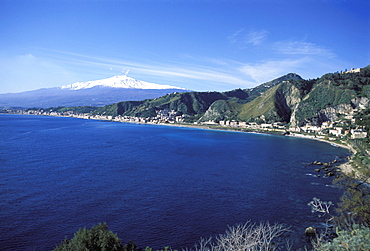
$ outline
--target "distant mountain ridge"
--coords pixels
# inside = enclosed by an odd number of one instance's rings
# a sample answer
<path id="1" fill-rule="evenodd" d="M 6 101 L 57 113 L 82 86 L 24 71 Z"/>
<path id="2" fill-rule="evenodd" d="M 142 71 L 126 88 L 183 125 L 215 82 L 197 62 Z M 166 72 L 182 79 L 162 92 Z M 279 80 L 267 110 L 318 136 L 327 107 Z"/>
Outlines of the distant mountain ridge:
<path id="1" fill-rule="evenodd" d="M 164 85 L 152 83 L 144 81 L 137 80 L 127 76 L 128 75 L 120 75 L 100 80 L 91 81 L 83 82 L 77 82 L 73 84 L 60 87 L 64 89 L 76 90 L 93 88 L 97 86 L 104 87 L 120 88 L 141 89 L 176 89 L 185 90 L 185 88 L 178 87 L 169 85 Z"/>
<path id="2" fill-rule="evenodd" d="M 156 116 L 156 112 L 159 110 L 168 109 L 173 110 L 181 114 L 186 114 L 201 121 L 206 120 L 211 120 L 229 118 L 234 118 L 237 114 L 242 105 L 252 101 L 271 88 L 287 80 L 303 80 L 300 76 L 294 73 L 290 73 L 274 80 L 260 85 L 251 89 L 239 89 L 223 92 L 193 92 L 168 94 L 164 96 L 155 99 L 138 101 L 131 101 L 121 102 L 103 107 L 96 110 L 93 114 L 108 114 L 113 116 L 122 115 L 141 117 L 145 117 Z M 214 111 L 211 116 L 207 110 L 216 106 L 219 108 L 223 106 L 223 109 L 219 111 Z"/>
<path id="3" fill-rule="evenodd" d="M 44 108 L 60 106 L 70 107 L 77 106 L 102 106 L 122 101 L 151 99 L 159 97 L 169 93 L 178 92 L 188 92 L 185 88 L 168 85 L 163 85 L 137 80 L 124 75 L 122 76 L 115 76 L 110 78 L 99 80 L 83 82 L 78 82 L 73 84 L 60 87 L 46 88 L 18 93 L 14 93 L 0 94 L 0 107 L 7 108 L 12 107 L 35 108 Z"/>

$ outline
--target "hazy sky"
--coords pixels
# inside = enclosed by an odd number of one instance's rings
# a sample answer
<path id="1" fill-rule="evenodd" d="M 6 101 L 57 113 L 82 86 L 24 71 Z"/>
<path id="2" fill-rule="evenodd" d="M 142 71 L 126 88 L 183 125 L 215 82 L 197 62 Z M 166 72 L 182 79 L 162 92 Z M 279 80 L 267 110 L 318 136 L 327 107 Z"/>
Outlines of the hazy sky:
<path id="1" fill-rule="evenodd" d="M 0 0 L 0 93 L 25 91 L 48 87 L 55 87 L 81 81 L 96 80 L 126 73 L 136 79 L 163 84 L 175 85 L 193 90 L 212 90 L 223 91 L 238 88 L 249 88 L 291 72 L 299 73 L 303 78 L 316 78 L 326 73 L 370 65 L 370 0 L 184 0 L 62 0 L 58 1 L 46 0 Z"/>

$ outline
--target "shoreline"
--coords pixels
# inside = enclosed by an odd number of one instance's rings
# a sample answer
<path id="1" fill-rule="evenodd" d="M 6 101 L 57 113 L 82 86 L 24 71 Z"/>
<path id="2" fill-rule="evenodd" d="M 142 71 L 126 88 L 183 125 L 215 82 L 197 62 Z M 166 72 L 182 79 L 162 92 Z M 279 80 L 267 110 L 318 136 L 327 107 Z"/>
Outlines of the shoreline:
<path id="1" fill-rule="evenodd" d="M 356 151 L 353 147 L 346 144 L 342 144 L 328 140 L 318 138 L 302 134 L 294 133 L 295 134 L 292 133 L 288 135 L 284 135 L 279 131 L 248 130 L 243 130 L 243 128 L 238 129 L 231 127 L 230 128 L 226 127 L 214 128 L 216 127 L 211 127 L 204 125 L 179 124 L 167 124 L 161 123 L 163 124 L 149 124 L 152 125 L 158 125 L 171 126 L 189 128 L 198 128 L 210 130 L 231 131 L 235 132 L 248 133 L 259 134 L 272 135 L 298 138 L 309 139 L 323 142 L 328 143 L 334 146 L 344 148 L 350 151 L 352 155 L 356 153 Z M 121 122 L 124 123 L 132 123 L 130 122 Z M 139 124 L 145 124 L 143 123 L 136 123 Z"/>
<path id="2" fill-rule="evenodd" d="M 290 135 L 283 135 L 278 132 L 266 131 L 255 131 L 251 130 L 249 131 L 241 129 L 231 128 L 233 127 L 227 128 L 223 127 L 217 128 L 204 125 L 179 124 L 160 123 L 162 124 L 150 124 L 148 125 L 155 125 L 170 126 L 188 128 L 195 128 L 209 130 L 230 131 L 234 132 L 247 133 L 260 134 L 280 136 L 298 138 L 309 139 L 327 143 L 334 146 L 346 149 L 349 151 L 351 157 L 355 155 L 357 151 L 351 146 L 347 144 L 342 144 L 323 139 L 317 138 L 312 136 L 295 133 L 291 133 Z M 338 165 L 337 168 L 339 168 L 343 174 L 348 175 L 354 172 L 358 174 L 352 165 L 353 163 L 348 157 L 345 162 Z M 119 123 L 123 123 L 148 124 L 147 123 L 123 122 Z"/>
<path id="3" fill-rule="evenodd" d="M 339 143 L 313 137 L 308 137 L 304 135 L 290 135 L 293 137 L 305 138 L 319 141 L 323 142 L 328 143 L 334 146 L 343 148 L 347 149 L 350 153 L 350 157 L 354 156 L 357 152 L 351 145 L 345 144 L 341 144 Z M 346 175 L 350 175 L 354 173 L 356 177 L 360 175 L 353 165 L 353 161 L 349 158 L 349 160 L 347 157 L 347 161 L 344 162 L 337 166 L 341 171 L 342 173 Z"/>
<path id="4" fill-rule="evenodd" d="M 76 118 L 90 120 L 96 120 L 104 122 L 112 122 L 132 124 L 147 125 L 155 125 L 168 126 L 188 128 L 197 128 L 210 130 L 229 131 L 245 133 L 263 134 L 268 135 L 284 136 L 291 137 L 299 138 L 310 139 L 323 142 L 328 143 L 335 146 L 347 149 L 354 155 L 357 151 L 351 146 L 341 144 L 327 140 L 311 136 L 298 133 L 291 133 L 287 135 L 283 135 L 282 131 L 262 130 L 246 130 L 245 128 L 235 127 L 231 127 L 213 126 L 197 124 L 173 123 L 145 123 L 137 122 L 123 121 L 107 120 L 99 119 L 83 118 L 76 116 L 68 116 L 48 115 L 26 114 L 18 114 L 21 115 L 25 115 L 54 117 L 71 118 Z M 3 114 L 10 114 L 17 115 L 16 113 L 0 113 Z"/>
<path id="5" fill-rule="evenodd" d="M 283 135 L 278 132 L 266 131 L 255 131 L 251 130 L 249 131 L 241 129 L 220 127 L 221 128 L 216 128 L 204 125 L 179 124 L 167 124 L 163 123 L 161 124 L 151 124 L 153 125 L 172 126 L 176 127 L 193 128 L 212 130 L 229 131 L 245 133 L 261 134 L 270 135 L 289 137 L 298 138 L 309 139 L 327 143 L 334 146 L 346 149 L 350 152 L 349 156 L 354 156 L 357 152 L 353 147 L 347 144 L 342 144 L 328 140 L 317 138 L 312 136 L 295 133 L 291 133 L 290 135 Z M 345 162 L 338 165 L 337 168 L 339 168 L 343 174 L 348 175 L 354 172 L 358 174 L 352 165 L 353 163 L 348 157 Z M 130 122 L 120 122 L 123 123 L 132 123 Z M 138 124 L 146 124 L 144 123 L 135 123 Z"/>
<path id="6" fill-rule="evenodd" d="M 298 138 L 309 139 L 319 141 L 330 144 L 337 147 L 345 148 L 350 152 L 350 156 L 356 155 L 357 151 L 353 147 L 347 144 L 342 144 L 328 140 L 317 138 L 313 136 L 290 132 L 290 135 L 285 135 L 280 131 L 255 130 L 247 130 L 243 128 L 226 127 L 216 126 L 203 125 L 199 124 L 167 123 L 146 123 L 123 121 L 107 120 L 103 120 L 87 118 L 83 118 L 76 116 L 66 116 L 48 115 L 26 114 L 19 114 L 22 115 L 26 115 L 47 116 L 52 117 L 75 118 L 91 120 L 96 120 L 104 122 L 112 122 L 132 124 L 145 125 L 154 125 L 167 126 L 189 128 L 193 128 L 209 130 L 222 131 L 228 132 L 227 131 L 244 133 L 248 133 L 270 135 L 281 136 Z M 358 173 L 352 165 L 354 163 L 349 159 L 337 166 L 346 176 L 354 172 L 357 176 Z"/>

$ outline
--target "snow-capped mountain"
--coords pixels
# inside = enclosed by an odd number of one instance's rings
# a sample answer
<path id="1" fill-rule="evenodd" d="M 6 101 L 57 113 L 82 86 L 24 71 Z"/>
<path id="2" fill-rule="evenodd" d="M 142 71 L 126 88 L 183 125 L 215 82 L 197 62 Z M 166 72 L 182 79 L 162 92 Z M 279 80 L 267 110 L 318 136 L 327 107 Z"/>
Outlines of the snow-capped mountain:
<path id="1" fill-rule="evenodd" d="M 34 108 L 46 108 L 60 106 L 68 107 L 75 106 L 102 106 L 123 101 L 140 101 L 140 100 L 157 98 L 166 94 L 176 92 L 185 92 L 190 91 L 183 88 L 167 85 L 161 85 L 133 79 L 125 75 L 123 76 L 115 76 L 110 78 L 99 80 L 84 82 L 79 82 L 61 87 L 47 88 L 18 93 L 0 94 L 0 108 L 13 107 Z"/>
<path id="2" fill-rule="evenodd" d="M 79 82 L 72 84 L 63 86 L 60 88 L 65 89 L 76 90 L 92 88 L 97 86 L 106 87 L 118 88 L 151 89 L 178 89 L 185 90 L 184 88 L 167 85 L 163 85 L 147 82 L 134 79 L 125 75 L 121 75 L 99 80 L 83 82 Z"/>

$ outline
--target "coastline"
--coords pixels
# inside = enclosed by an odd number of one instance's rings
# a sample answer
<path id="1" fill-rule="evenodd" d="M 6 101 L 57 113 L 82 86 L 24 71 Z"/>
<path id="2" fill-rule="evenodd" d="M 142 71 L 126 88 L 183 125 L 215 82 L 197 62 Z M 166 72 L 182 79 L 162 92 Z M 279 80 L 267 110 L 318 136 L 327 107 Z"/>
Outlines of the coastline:
<path id="1" fill-rule="evenodd" d="M 309 139 L 318 141 L 330 144 L 334 146 L 347 149 L 350 153 L 350 156 L 354 156 L 357 152 L 353 147 L 347 144 L 342 144 L 328 140 L 317 138 L 312 136 L 295 133 L 291 133 L 290 135 L 282 135 L 281 133 L 272 131 L 258 131 L 238 129 L 230 127 L 231 128 L 219 127 L 221 128 L 212 127 L 205 125 L 178 124 L 161 123 L 163 124 L 153 124 L 155 125 L 172 126 L 188 128 L 196 128 L 210 130 L 215 130 L 230 131 L 246 133 L 262 134 L 269 135 L 275 135 L 289 137 Z M 338 165 L 337 168 L 339 168 L 343 174 L 348 175 L 354 173 L 358 174 L 353 166 L 353 162 L 348 158 L 345 162 Z M 138 124 L 143 124 L 142 122 Z M 129 123 L 131 122 L 126 122 Z"/>
<path id="2" fill-rule="evenodd" d="M 357 151 L 351 146 L 347 144 L 342 144 L 328 140 L 317 138 L 312 136 L 295 133 L 291 133 L 290 135 L 284 135 L 279 132 L 269 131 L 258 131 L 238 129 L 232 127 L 228 128 L 222 127 L 218 128 L 205 125 L 178 124 L 162 123 L 160 124 L 152 124 L 155 125 L 172 126 L 188 128 L 196 128 L 210 130 L 214 130 L 231 131 L 245 133 L 261 134 L 270 135 L 275 135 L 289 137 L 301 138 L 314 140 L 330 144 L 334 146 L 347 149 L 350 153 L 351 157 L 355 155 Z M 337 168 L 339 168 L 343 174 L 348 175 L 354 173 L 358 174 L 358 173 L 353 166 L 353 163 L 349 157 L 345 162 L 338 165 Z M 132 123 L 130 122 L 121 122 L 124 123 Z M 139 124 L 145 124 L 143 123 L 136 123 Z"/>
<path id="3" fill-rule="evenodd" d="M 350 157 L 354 156 L 357 152 L 353 147 L 347 144 L 341 144 L 327 140 L 322 139 L 304 135 L 300 134 L 296 134 L 292 135 L 288 135 L 292 137 L 305 138 L 323 142 L 328 143 L 337 147 L 345 148 L 346 149 L 350 152 Z M 353 161 L 352 161 L 349 159 L 343 163 L 341 163 L 338 167 L 344 175 L 349 175 L 353 173 L 354 173 L 358 174 L 353 166 Z"/>
<path id="4" fill-rule="evenodd" d="M 268 130 L 247 130 L 243 128 L 235 127 L 231 127 L 213 126 L 198 124 L 173 123 L 147 123 L 135 122 L 123 121 L 125 122 L 104 119 L 100 119 L 103 122 L 113 122 L 133 124 L 148 125 L 153 125 L 168 126 L 188 128 L 193 128 L 209 130 L 229 131 L 236 132 L 247 133 L 260 134 L 281 136 L 290 137 L 309 139 L 324 142 L 332 145 L 338 147 L 345 148 L 350 152 L 350 156 L 354 156 L 357 152 L 353 147 L 347 144 L 342 144 L 328 140 L 298 133 L 292 133 L 291 131 L 289 135 L 284 135 L 282 131 Z M 345 175 L 349 175 L 353 173 L 358 174 L 357 170 L 352 166 L 353 162 L 349 158 L 347 161 L 337 166 Z M 77 116 L 43 115 L 38 115 L 41 116 L 64 117 L 67 118 L 76 118 L 92 120 L 100 120 L 99 119 L 83 118 Z M 21 114 L 24 115 L 35 115 L 33 114 Z"/>

